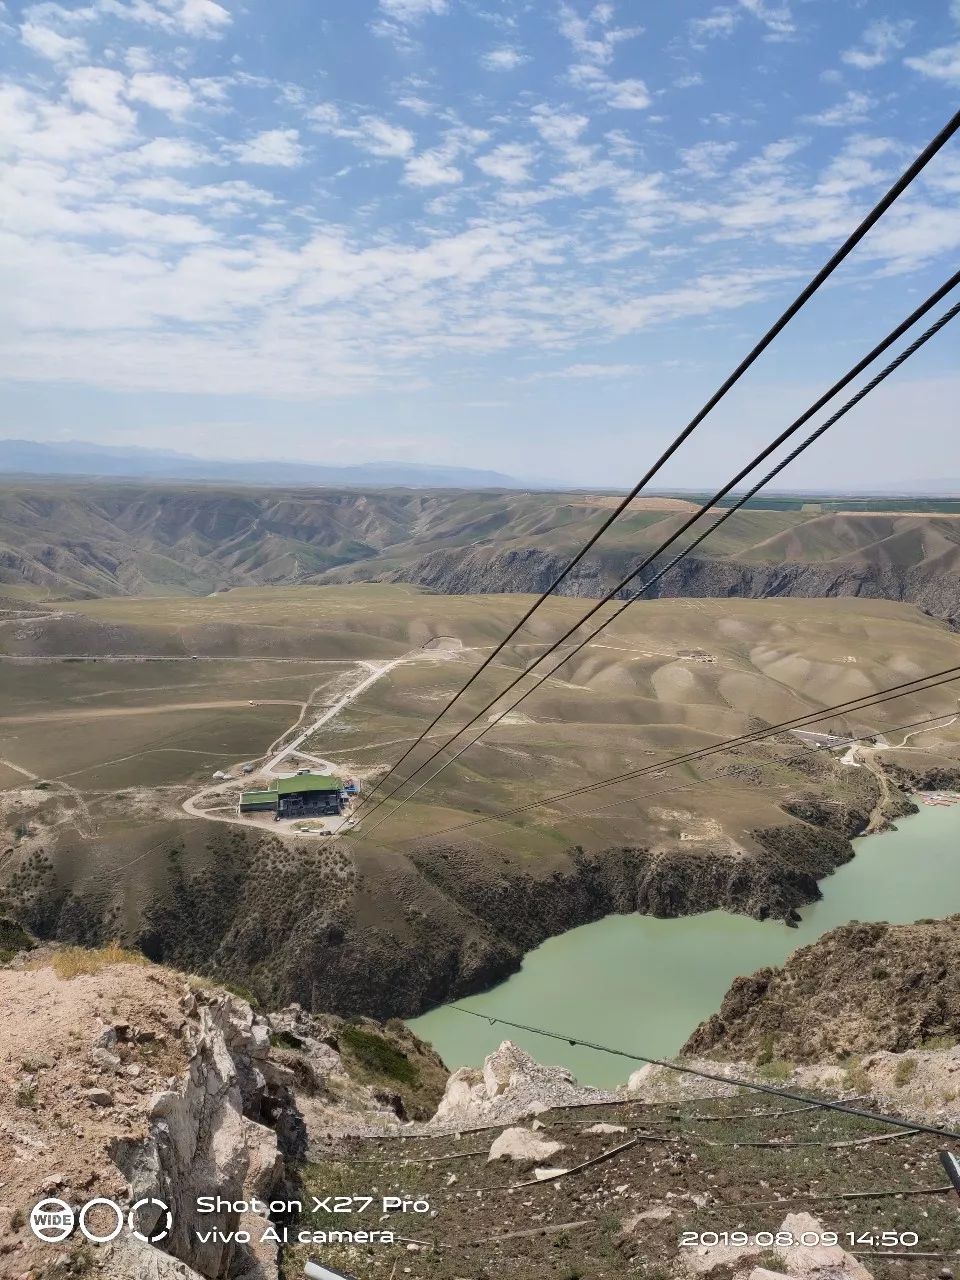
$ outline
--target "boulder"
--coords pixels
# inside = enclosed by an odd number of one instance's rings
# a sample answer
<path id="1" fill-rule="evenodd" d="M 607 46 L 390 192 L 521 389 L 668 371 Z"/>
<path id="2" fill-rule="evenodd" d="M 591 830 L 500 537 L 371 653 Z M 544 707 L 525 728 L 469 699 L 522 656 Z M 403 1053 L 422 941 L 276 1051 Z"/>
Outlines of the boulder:
<path id="1" fill-rule="evenodd" d="M 548 1159 L 564 1148 L 562 1143 L 542 1138 L 539 1134 L 523 1128 L 516 1127 L 506 1129 L 495 1140 L 491 1146 L 488 1156 L 488 1162 L 505 1158 L 524 1163 L 533 1163 Z"/>

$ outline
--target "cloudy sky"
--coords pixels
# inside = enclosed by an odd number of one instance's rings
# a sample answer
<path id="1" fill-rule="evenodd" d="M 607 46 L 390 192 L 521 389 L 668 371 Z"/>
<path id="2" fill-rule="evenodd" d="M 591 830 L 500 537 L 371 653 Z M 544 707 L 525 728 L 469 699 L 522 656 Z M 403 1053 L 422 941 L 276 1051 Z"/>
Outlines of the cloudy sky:
<path id="1" fill-rule="evenodd" d="M 167 447 L 205 455 L 355 462 L 378 459 L 456 463 L 584 484 L 629 484 L 960 102 L 960 0 L 619 0 L 100 0 L 29 4 L 0 2 L 0 436 Z M 664 475 L 664 483 L 694 486 L 721 479 L 939 283 L 960 262 L 960 143 L 952 145 Z M 960 473 L 958 338 L 949 330 L 831 439 L 783 477 L 783 485 L 877 483 Z"/>

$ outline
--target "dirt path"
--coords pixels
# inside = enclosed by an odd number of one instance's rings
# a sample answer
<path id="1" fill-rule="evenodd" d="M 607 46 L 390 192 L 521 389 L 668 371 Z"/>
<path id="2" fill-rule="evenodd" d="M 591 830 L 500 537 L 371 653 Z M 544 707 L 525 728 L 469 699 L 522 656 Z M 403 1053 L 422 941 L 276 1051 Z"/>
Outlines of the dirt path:
<path id="1" fill-rule="evenodd" d="M 396 667 L 410 660 L 409 655 L 404 657 L 383 662 L 361 661 L 359 666 L 368 670 L 369 674 L 324 712 L 297 736 L 279 750 L 267 763 L 266 768 L 271 771 L 279 767 L 282 760 L 288 755 L 300 747 L 318 729 L 331 720 L 371 686 Z"/>
<path id="2" fill-rule="evenodd" d="M 914 730 L 905 734 L 900 745 L 901 748 L 906 747 L 909 740 L 921 734 L 930 732 L 947 727 L 957 722 L 960 718 L 957 714 L 945 719 L 945 723 L 932 725 Z"/>
<path id="3" fill-rule="evenodd" d="M 0 765 L 3 765 L 33 781 L 40 781 L 40 776 L 24 768 L 5 758 L 0 758 Z"/>
<path id="4" fill-rule="evenodd" d="M 236 709 L 250 706 L 251 699 L 183 703 L 175 703 L 117 708 L 88 708 L 77 710 L 42 712 L 0 717 L 0 727 L 8 725 L 20 725 L 61 721 L 91 720 L 121 717 L 206 710 Z M 301 706 L 300 702 L 292 699 L 256 699 L 256 704 L 262 706 Z"/>
<path id="5" fill-rule="evenodd" d="M 876 779 L 880 790 L 877 802 L 871 813 L 867 827 L 863 834 L 870 834 L 885 830 L 888 823 L 886 809 L 892 798 L 893 787 L 876 758 L 876 748 L 857 746 L 851 749 L 853 759 L 871 772 Z"/>
<path id="6" fill-rule="evenodd" d="M 268 746 L 262 772 L 271 773 L 280 769 L 282 763 L 319 729 L 332 720 L 374 684 L 402 664 L 425 659 L 432 662 L 447 660 L 457 655 L 457 649 L 419 649 L 396 659 L 380 661 L 362 660 L 357 663 L 358 670 L 365 672 L 362 679 L 353 684 L 333 703 L 290 740 L 284 743 L 287 734 L 296 731 L 306 718 L 311 701 L 323 686 L 319 686 L 302 705 L 297 719 L 285 733 Z M 192 817 L 262 828 L 262 822 L 242 817 L 235 812 L 227 813 L 211 811 L 200 807 L 201 802 L 209 802 L 223 796 L 237 786 L 237 780 L 231 780 L 206 788 L 183 801 L 182 809 Z M 310 759 L 327 764 L 322 757 L 311 754 Z"/>
<path id="7" fill-rule="evenodd" d="M 98 830 L 97 826 L 86 800 L 82 793 L 69 783 L 59 778 L 49 780 L 62 792 L 70 795 L 77 805 L 88 825 L 90 830 L 86 831 L 77 823 L 77 830 L 84 839 L 89 838 L 91 834 L 96 834 Z M 5 766 L 22 775 L 30 781 L 37 782 L 42 781 L 41 776 L 5 758 L 0 758 L 0 764 Z M 55 790 L 49 794 L 56 794 Z"/>

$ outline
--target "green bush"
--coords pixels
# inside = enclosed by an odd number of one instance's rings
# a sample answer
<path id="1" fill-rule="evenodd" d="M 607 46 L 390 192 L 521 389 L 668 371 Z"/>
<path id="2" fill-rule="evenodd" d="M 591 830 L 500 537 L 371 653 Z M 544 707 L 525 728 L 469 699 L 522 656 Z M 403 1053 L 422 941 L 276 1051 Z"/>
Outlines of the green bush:
<path id="1" fill-rule="evenodd" d="M 405 1055 L 381 1036 L 348 1023 L 341 1028 L 340 1039 L 360 1066 L 375 1074 L 385 1076 L 403 1083 L 413 1085 L 417 1083 L 419 1075 L 417 1068 L 409 1061 Z"/>
<path id="2" fill-rule="evenodd" d="M 7 917 L 0 916 L 0 951 L 9 961 L 18 951 L 31 950 L 35 945 L 26 930 L 17 922 Z"/>
<path id="3" fill-rule="evenodd" d="M 897 1087 L 902 1087 L 909 1083 L 916 1073 L 918 1064 L 915 1058 L 905 1057 L 898 1062 L 895 1073 L 894 1080 Z"/>

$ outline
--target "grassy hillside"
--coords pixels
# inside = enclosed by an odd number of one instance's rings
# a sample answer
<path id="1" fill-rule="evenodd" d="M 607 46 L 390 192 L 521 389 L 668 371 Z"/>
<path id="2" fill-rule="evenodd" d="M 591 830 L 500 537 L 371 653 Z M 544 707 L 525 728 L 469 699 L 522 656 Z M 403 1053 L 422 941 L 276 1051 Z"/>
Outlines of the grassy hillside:
<path id="1" fill-rule="evenodd" d="M 402 659 L 312 733 L 302 748 L 371 784 L 400 754 L 531 601 L 522 595 L 442 597 L 404 585 L 362 584 L 344 587 L 246 588 L 208 598 L 116 597 L 11 611 L 0 632 L 0 905 L 44 934 L 87 942 L 122 937 L 180 965 L 229 975 L 271 998 L 307 1000 L 343 1012 L 402 1014 L 501 976 L 545 936 L 610 912 L 635 910 L 670 915 L 722 906 L 780 916 L 816 895 L 816 880 L 851 856 L 847 837 L 890 808 L 869 768 L 851 768 L 786 736 L 448 836 L 444 829 L 743 732 L 960 661 L 960 636 L 913 608 L 878 600 L 656 601 L 636 605 L 382 827 L 334 842 L 300 837 L 286 828 L 238 826 L 228 802 L 216 821 L 190 815 L 181 807 L 221 770 L 266 758 L 290 726 L 308 727 L 387 660 Z M 893 728 L 924 716 L 943 716 L 943 723 L 896 752 L 898 768 L 953 767 L 960 750 L 956 693 L 943 688 L 824 726 L 859 733 Z M 460 713 L 474 713 L 585 608 L 582 600 L 553 599 L 511 649 L 478 680 Z"/>
<path id="2" fill-rule="evenodd" d="M 501 491 L 278 489 L 128 483 L 25 481 L 0 487 L 0 586 L 4 595 L 67 599 L 112 595 L 205 595 L 230 587 L 331 581 L 397 579 L 435 585 L 445 591 L 533 590 L 536 573 L 545 560 L 559 565 L 590 536 L 615 500 L 608 496 Z M 940 578 L 960 575 L 960 521 L 954 513 L 824 509 L 819 503 L 787 506 L 772 500 L 769 510 L 751 506 L 731 518 L 698 552 L 712 562 L 751 567 L 790 564 L 831 568 L 834 573 L 871 574 L 881 585 L 868 594 L 900 596 L 883 582 L 884 575 L 922 574 Z M 574 589 L 584 595 L 617 578 L 678 528 L 691 507 L 683 500 L 643 498 L 615 524 L 578 575 Z"/>

